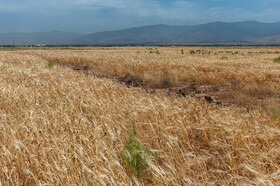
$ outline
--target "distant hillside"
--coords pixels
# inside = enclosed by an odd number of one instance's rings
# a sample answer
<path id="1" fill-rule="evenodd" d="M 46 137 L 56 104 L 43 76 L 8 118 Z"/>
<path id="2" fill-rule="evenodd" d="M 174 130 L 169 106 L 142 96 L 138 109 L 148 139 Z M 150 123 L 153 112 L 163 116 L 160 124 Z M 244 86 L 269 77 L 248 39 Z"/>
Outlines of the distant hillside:
<path id="1" fill-rule="evenodd" d="M 14 45 L 12 44 L 21 45 L 41 44 L 56 45 L 183 45 L 224 44 L 237 44 L 250 45 L 267 44 L 265 45 L 275 44 L 280 45 L 280 22 L 274 23 L 263 23 L 255 21 L 249 21 L 245 22 L 235 22 L 231 23 L 221 22 L 216 22 L 190 26 L 179 26 L 157 25 L 138 27 L 115 31 L 100 32 L 87 35 L 81 35 L 73 33 L 63 32 L 58 31 L 50 32 L 24 33 L 20 33 L 0 34 L 0 45 Z"/>
<path id="2" fill-rule="evenodd" d="M 160 45 L 177 45 L 200 44 L 236 44 L 240 43 L 247 44 L 280 44 L 280 22 L 276 23 L 262 23 L 254 21 L 247 22 L 235 22 L 233 23 L 217 22 L 210 23 L 192 26 L 179 26 L 157 25 L 133 28 L 116 31 L 102 32 L 91 34 L 75 40 L 75 43 L 84 44 L 107 45 L 127 44 Z"/>

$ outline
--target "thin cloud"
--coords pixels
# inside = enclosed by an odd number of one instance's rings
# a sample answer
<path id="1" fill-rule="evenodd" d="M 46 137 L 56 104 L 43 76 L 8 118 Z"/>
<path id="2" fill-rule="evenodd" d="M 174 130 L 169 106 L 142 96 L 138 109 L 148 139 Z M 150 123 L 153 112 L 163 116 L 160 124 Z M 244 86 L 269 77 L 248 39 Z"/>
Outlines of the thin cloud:
<path id="1" fill-rule="evenodd" d="M 0 32 L 14 31 L 18 31 L 20 26 L 20 31 L 24 30 L 29 31 L 36 31 L 41 29 L 74 31 L 86 33 L 105 30 L 111 30 L 150 24 L 170 24 L 175 25 L 198 24 L 213 21 L 234 21 L 255 20 L 269 22 L 276 21 L 280 21 L 280 0 L 249 0 L 245 2 L 244 0 L 234 0 L 230 1 L 222 0 L 134 0 L 35 0 L 1 0 L 0 5 L 0 24 L 5 26 L 0 27 Z"/>

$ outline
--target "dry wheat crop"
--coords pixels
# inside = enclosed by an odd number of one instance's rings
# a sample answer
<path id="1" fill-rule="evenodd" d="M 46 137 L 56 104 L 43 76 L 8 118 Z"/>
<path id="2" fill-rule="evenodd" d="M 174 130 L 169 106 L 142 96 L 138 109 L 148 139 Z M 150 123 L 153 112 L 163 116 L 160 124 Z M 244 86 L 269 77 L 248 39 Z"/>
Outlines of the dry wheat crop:
<path id="1" fill-rule="evenodd" d="M 254 107 L 249 112 L 237 103 L 226 106 L 211 104 L 193 97 L 171 97 L 159 94 L 150 94 L 140 88 L 129 87 L 108 78 L 129 73 L 140 76 L 142 80 L 148 83 L 162 80 L 165 74 L 173 74 L 174 86 L 184 83 L 208 84 L 221 86 L 230 83 L 243 85 L 248 94 L 266 95 L 270 103 L 277 107 L 279 103 L 277 96 L 280 92 L 280 64 L 272 61 L 278 54 L 279 48 L 198 48 L 178 47 L 152 48 L 95 48 L 87 47 L 68 50 L 49 49 L 45 50 L 0 51 L 0 184 L 5 185 L 160 185 L 212 185 L 245 185 L 249 184 L 266 185 L 280 184 L 280 121 L 269 113 L 258 107 Z M 150 170 L 142 180 L 130 171 L 121 157 L 127 138 L 128 130 L 133 125 L 138 136 L 138 142 L 148 147 L 156 157 L 147 163 Z M 93 74 L 80 72 L 59 64 L 78 63 L 88 64 Z M 98 73 L 107 78 L 99 78 Z M 225 55 L 229 59 L 221 59 Z M 52 61 L 55 65 L 47 65 Z M 258 99 L 249 101 L 255 103 Z"/>

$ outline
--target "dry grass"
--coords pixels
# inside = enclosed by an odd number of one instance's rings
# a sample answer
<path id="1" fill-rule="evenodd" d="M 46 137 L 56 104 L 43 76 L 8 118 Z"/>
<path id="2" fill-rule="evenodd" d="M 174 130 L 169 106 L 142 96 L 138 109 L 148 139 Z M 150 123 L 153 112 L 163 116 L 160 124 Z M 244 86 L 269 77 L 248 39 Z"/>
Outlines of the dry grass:
<path id="1" fill-rule="evenodd" d="M 87 48 L 87 50 L 62 51 L 57 50 L 19 51 L 12 52 L 4 51 L 0 52 L 0 165 L 0 180 L 3 185 L 37 185 L 42 184 L 61 185 L 81 184 L 105 185 L 148 184 L 155 185 L 187 185 L 198 184 L 237 185 L 256 184 L 277 185 L 280 181 L 280 120 L 255 107 L 249 112 L 232 104 L 226 107 L 207 103 L 194 98 L 170 97 L 149 94 L 139 88 L 130 88 L 109 79 L 100 79 L 56 64 L 51 68 L 47 66 L 49 61 L 71 63 L 88 63 L 93 70 L 114 76 L 126 73 L 142 74 L 145 81 L 152 81 L 164 74 L 175 74 L 176 81 L 201 84 L 212 84 L 223 85 L 231 82 L 233 90 L 240 85 L 248 95 L 273 96 L 280 90 L 280 64 L 274 63 L 272 59 L 278 56 L 273 53 L 259 53 L 263 51 L 275 51 L 279 48 L 243 48 L 237 49 L 205 48 L 199 50 L 212 50 L 212 54 L 188 54 L 189 48 L 158 48 L 160 54 L 150 53 L 144 48 L 121 48 L 106 50 L 98 48 Z M 124 167 L 120 155 L 125 143 L 128 127 L 133 125 L 142 144 L 146 144 L 157 157 L 157 161 L 148 161 L 151 173 L 145 180 L 139 180 Z M 223 54 L 219 51 L 238 50 L 238 55 L 230 55 L 228 60 L 220 59 Z"/>
<path id="2" fill-rule="evenodd" d="M 24 52 L 20 52 L 23 54 L 37 55 L 48 61 L 54 62 L 59 64 L 79 66 L 75 68 L 83 69 L 87 67 L 91 73 L 99 77 L 114 78 L 130 73 L 130 78 L 134 81 L 136 85 L 145 85 L 149 88 L 163 88 L 174 87 L 186 84 L 205 85 L 214 85 L 218 87 L 223 87 L 224 94 L 222 99 L 226 102 L 238 104 L 242 106 L 254 106 L 269 107 L 272 101 L 270 97 L 275 97 L 280 94 L 280 65 L 272 60 L 279 55 L 280 48 L 272 47 L 241 48 L 235 47 L 221 48 L 223 47 L 200 47 L 192 48 L 186 47 L 168 48 L 170 47 L 160 48 L 139 48 L 85 48 L 85 50 L 78 50 L 74 51 L 68 50 L 47 50 Z M 227 60 L 222 59 L 226 54 Z M 160 51 L 157 53 L 150 51 Z"/>

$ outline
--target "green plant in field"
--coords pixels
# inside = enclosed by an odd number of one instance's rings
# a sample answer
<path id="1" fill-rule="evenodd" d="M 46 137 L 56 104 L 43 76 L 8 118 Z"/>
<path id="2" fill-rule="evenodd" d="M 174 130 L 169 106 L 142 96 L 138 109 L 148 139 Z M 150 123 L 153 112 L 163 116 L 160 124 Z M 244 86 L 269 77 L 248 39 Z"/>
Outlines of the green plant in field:
<path id="1" fill-rule="evenodd" d="M 184 54 L 184 50 L 182 48 L 181 50 L 181 54 L 183 55 Z"/>
<path id="2" fill-rule="evenodd" d="M 85 175 L 84 178 L 84 184 L 83 185 L 89 186 L 93 186 L 94 184 L 93 185 L 92 180 L 91 182 L 87 175 Z"/>
<path id="3" fill-rule="evenodd" d="M 125 164 L 130 172 L 131 172 L 139 179 L 144 179 L 150 172 L 149 165 L 149 161 L 153 161 L 155 160 L 155 156 L 153 152 L 147 147 L 143 146 L 137 137 L 136 134 L 135 128 L 132 126 L 129 130 L 127 139 L 124 145 L 124 149 L 122 150 L 120 155 Z"/>
<path id="4" fill-rule="evenodd" d="M 221 59 L 224 60 L 228 60 L 228 57 L 226 56 L 222 56 Z"/>
<path id="5" fill-rule="evenodd" d="M 272 113 L 274 118 L 279 119 L 280 121 L 280 108 L 272 107 L 271 110 Z"/>
<path id="6" fill-rule="evenodd" d="M 156 47 L 154 51 L 153 48 L 149 48 L 151 55 L 152 53 L 159 54 L 161 53 L 159 51 Z"/>
<path id="7" fill-rule="evenodd" d="M 191 54 L 195 54 L 196 52 L 193 50 L 189 50 L 190 55 Z"/>
<path id="8" fill-rule="evenodd" d="M 48 64 L 48 68 L 49 66 L 50 68 L 54 66 L 54 63 L 53 62 L 49 62 Z"/>
<path id="9" fill-rule="evenodd" d="M 278 57 L 273 59 L 273 61 L 279 63 L 280 61 L 280 56 Z"/>

